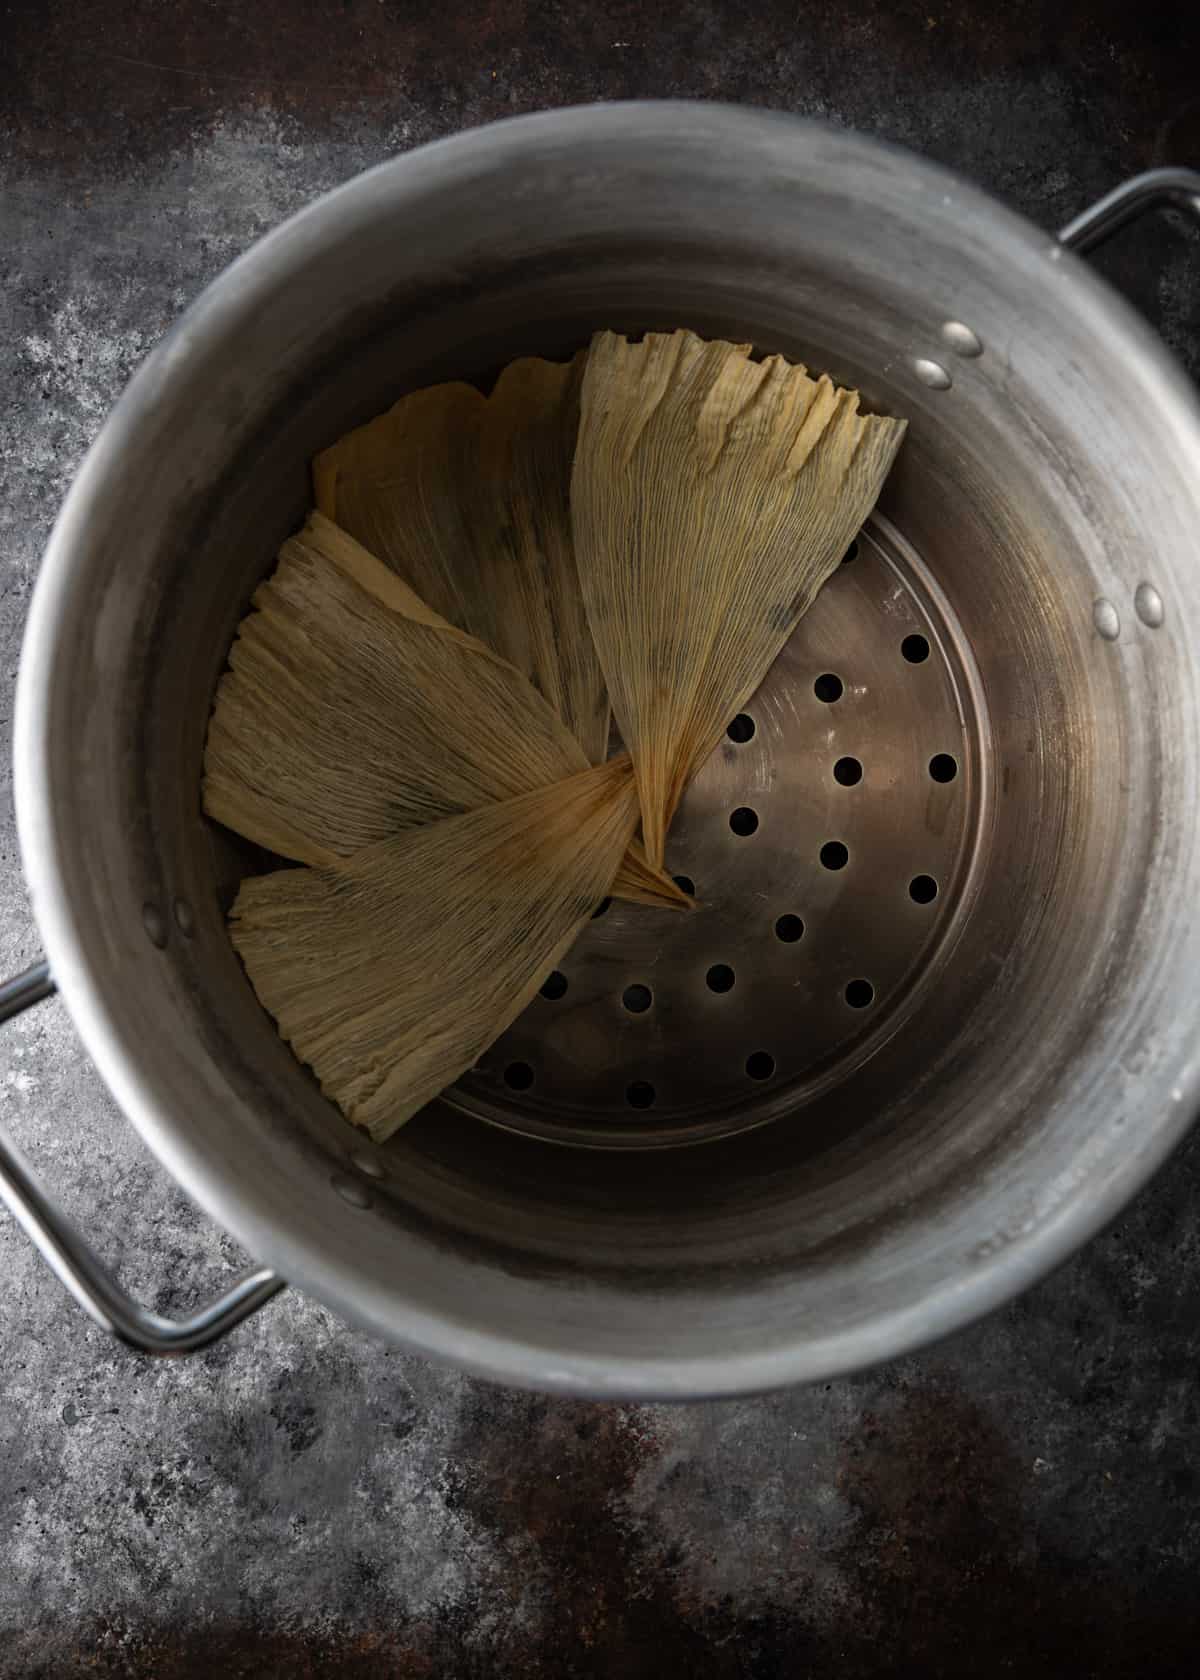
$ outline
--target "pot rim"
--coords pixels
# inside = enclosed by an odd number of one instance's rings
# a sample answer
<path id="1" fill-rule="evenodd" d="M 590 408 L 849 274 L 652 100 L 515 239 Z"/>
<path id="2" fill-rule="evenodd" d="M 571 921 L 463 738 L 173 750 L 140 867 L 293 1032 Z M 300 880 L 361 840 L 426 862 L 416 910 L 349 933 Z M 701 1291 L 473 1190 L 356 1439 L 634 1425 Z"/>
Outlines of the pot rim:
<path id="1" fill-rule="evenodd" d="M 519 165 L 552 144 L 601 145 L 636 128 L 648 140 L 685 137 L 710 147 L 781 145 L 823 167 L 829 152 L 868 163 L 883 153 L 901 156 L 914 194 L 952 194 L 965 213 L 1043 258 L 1052 251 L 1059 285 L 1072 288 L 1072 306 L 1091 321 L 1099 341 L 1135 356 L 1170 422 L 1187 441 L 1200 483 L 1200 419 L 1187 380 L 1152 331 L 1088 266 L 1047 234 L 940 166 L 871 138 L 783 113 L 685 101 L 641 101 L 578 107 L 513 118 L 431 143 L 378 165 L 313 202 L 254 244 L 206 288 L 132 377 L 78 471 L 51 534 L 33 593 L 18 675 L 14 732 L 14 790 L 20 848 L 30 896 L 52 973 L 86 1049 L 125 1114 L 180 1186 L 256 1256 L 357 1324 L 423 1354 L 449 1361 L 481 1377 L 565 1393 L 641 1400 L 728 1397 L 838 1376 L 914 1350 L 972 1322 L 1048 1272 L 1112 1219 L 1159 1167 L 1187 1130 L 1200 1103 L 1200 1062 L 1181 1070 L 1169 1111 L 1148 1117 L 1127 1157 L 1099 1188 L 1082 1190 L 1035 1230 L 1016 1235 L 962 1277 L 911 1305 L 816 1340 L 801 1338 L 754 1352 L 682 1359 L 572 1354 L 399 1304 L 342 1256 L 316 1255 L 297 1229 L 288 1228 L 233 1162 L 219 1162 L 175 1122 L 107 999 L 112 983 L 87 954 L 66 886 L 50 791 L 48 705 L 59 667 L 56 627 L 86 559 L 85 535 L 148 411 L 168 401 L 174 373 L 204 361 L 306 257 L 387 208 L 400 214 L 407 197 L 472 171 L 481 160 Z"/>

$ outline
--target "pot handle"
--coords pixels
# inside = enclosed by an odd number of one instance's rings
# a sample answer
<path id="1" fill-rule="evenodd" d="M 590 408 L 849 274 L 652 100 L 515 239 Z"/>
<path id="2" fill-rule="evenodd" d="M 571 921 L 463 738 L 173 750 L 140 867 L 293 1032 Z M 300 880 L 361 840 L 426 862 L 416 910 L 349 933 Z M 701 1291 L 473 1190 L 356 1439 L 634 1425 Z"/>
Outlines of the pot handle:
<path id="1" fill-rule="evenodd" d="M 172 1321 L 142 1307 L 125 1293 L 69 1220 L 48 1200 L 6 1135 L 0 1128 L 0 1196 L 62 1282 L 97 1325 L 137 1351 L 157 1355 L 183 1354 L 203 1347 L 222 1337 L 284 1287 L 284 1281 L 265 1267 L 246 1274 L 234 1287 L 185 1319 Z M 57 990 L 46 962 L 41 960 L 0 986 L 0 1024 L 53 994 Z"/>
<path id="2" fill-rule="evenodd" d="M 1160 208 L 1174 208 L 1188 211 L 1200 222 L 1200 172 L 1178 167 L 1163 167 L 1137 175 L 1118 186 L 1075 217 L 1059 231 L 1058 238 L 1061 243 L 1081 252 L 1095 248 L 1121 228 L 1147 211 Z"/>

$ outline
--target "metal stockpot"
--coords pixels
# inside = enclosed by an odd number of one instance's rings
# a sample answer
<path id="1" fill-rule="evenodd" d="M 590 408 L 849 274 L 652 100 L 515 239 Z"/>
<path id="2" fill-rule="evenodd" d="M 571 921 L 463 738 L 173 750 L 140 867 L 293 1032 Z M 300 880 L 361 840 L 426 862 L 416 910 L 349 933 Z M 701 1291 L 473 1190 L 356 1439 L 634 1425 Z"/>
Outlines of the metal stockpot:
<path id="1" fill-rule="evenodd" d="M 1134 1194 L 1184 1132 L 1196 1108 L 1200 1017 L 1200 424 L 1192 392 L 1150 332 L 1071 250 L 1158 200 L 1200 209 L 1200 177 L 1164 171 L 1129 184 L 1054 240 L 941 170 L 863 138 L 779 116 L 706 106 L 652 104 L 567 111 L 502 124 L 417 151 L 349 183 L 262 241 L 204 293 L 134 379 L 85 462 L 54 531 L 34 597 L 17 690 L 16 795 L 23 856 L 49 967 L 88 1050 L 131 1121 L 185 1189 L 270 1267 L 181 1327 L 130 1305 L 9 1155 L 8 1200 L 100 1322 L 156 1350 L 198 1345 L 290 1280 L 374 1333 L 508 1382 L 616 1396 L 712 1396 L 831 1376 L 913 1348 L 1001 1302 L 1068 1254 Z M 910 417 L 910 433 L 878 514 L 686 801 L 671 861 L 710 906 L 689 919 L 616 905 L 588 929 L 556 982 L 462 1086 L 378 1150 L 332 1111 L 257 1004 L 226 937 L 224 911 L 247 858 L 199 813 L 200 756 L 214 688 L 250 593 L 305 510 L 311 454 L 409 389 L 451 376 L 486 377 L 518 352 L 566 353 L 601 325 L 633 330 L 684 325 L 784 353 L 862 389 L 871 405 Z M 42 967 L 7 988 L 6 1012 L 51 986 Z"/>

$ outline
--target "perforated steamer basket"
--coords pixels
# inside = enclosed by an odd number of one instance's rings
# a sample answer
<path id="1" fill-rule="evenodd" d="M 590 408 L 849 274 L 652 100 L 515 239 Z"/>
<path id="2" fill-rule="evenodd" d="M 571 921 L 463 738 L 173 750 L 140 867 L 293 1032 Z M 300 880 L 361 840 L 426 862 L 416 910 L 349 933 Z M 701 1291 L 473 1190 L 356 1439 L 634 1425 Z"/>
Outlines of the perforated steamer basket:
<path id="1" fill-rule="evenodd" d="M 1191 1121 L 1197 1086 L 1200 854 L 1197 820 L 1200 430 L 1192 394 L 1152 335 L 1073 253 L 949 175 L 869 140 L 780 117 L 705 106 L 640 104 L 526 118 L 418 151 L 347 185 L 264 240 L 206 292 L 138 375 L 89 456 L 57 525 L 36 593 L 20 675 L 15 773 L 23 855 L 51 969 L 87 1046 L 132 1121 L 185 1187 L 267 1264 L 230 1295 L 175 1328 L 130 1305 L 10 1155 L 7 1196 L 94 1315 L 142 1346 L 194 1346 L 246 1313 L 286 1277 L 372 1331 L 507 1381 L 624 1397 L 724 1394 L 830 1375 L 913 1348 L 1010 1296 L 1098 1228 L 1146 1178 Z M 223 915 L 247 858 L 199 814 L 199 764 L 211 698 L 240 614 L 306 504 L 308 458 L 407 389 L 452 376 L 486 378 L 517 353 L 568 354 L 600 325 L 633 331 L 684 324 L 822 368 L 911 426 L 880 508 L 684 801 L 669 854 L 704 906 L 691 918 L 615 904 L 594 919 L 539 998 L 467 1078 L 380 1150 L 362 1141 L 331 1109 L 258 1006 L 228 942 Z M 1135 183 L 1072 230 L 1082 240 L 1163 195 L 1196 207 L 1197 180 L 1176 174 Z M 9 1009 L 51 983 L 39 970 L 0 1000 Z"/>

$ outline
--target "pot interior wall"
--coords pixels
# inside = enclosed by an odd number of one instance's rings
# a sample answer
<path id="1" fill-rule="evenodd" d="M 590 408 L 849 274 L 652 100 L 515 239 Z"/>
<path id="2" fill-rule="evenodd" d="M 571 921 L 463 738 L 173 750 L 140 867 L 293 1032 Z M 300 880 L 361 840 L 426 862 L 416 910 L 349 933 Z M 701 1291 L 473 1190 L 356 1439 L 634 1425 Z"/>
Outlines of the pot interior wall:
<path id="1" fill-rule="evenodd" d="M 708 1274 L 715 1265 L 793 1259 L 821 1243 L 850 1239 L 893 1207 L 897 1183 L 960 1165 L 1012 1135 L 1024 1092 L 1070 1060 L 1122 908 L 1115 872 L 1125 815 L 1105 794 L 1123 773 L 1120 750 L 1096 765 L 1096 741 L 1119 744 L 1128 727 L 1121 688 L 1095 659 L 1090 588 L 1076 574 L 1080 556 L 1054 552 L 1055 510 L 1007 506 L 997 478 L 1008 440 L 980 439 L 985 464 L 967 455 L 955 417 L 942 422 L 933 406 L 915 422 L 884 507 L 901 534 L 913 533 L 971 642 L 987 704 L 990 755 L 975 770 L 987 780 L 990 812 L 976 838 L 974 901 L 919 1010 L 872 1058 L 766 1129 L 694 1150 L 603 1159 L 502 1134 L 440 1107 L 411 1125 L 382 1152 L 390 1175 L 376 1190 L 380 1206 L 500 1245 L 509 1256 L 591 1269 L 601 1264 Z M 736 315 L 678 276 L 665 288 L 616 264 L 582 300 L 551 280 L 424 324 L 418 365 L 407 337 L 379 345 L 313 389 L 302 409 L 263 440 L 223 490 L 221 513 L 165 603 L 160 645 L 174 703 L 151 708 L 163 732 L 153 798 L 166 777 L 186 802 L 189 817 L 158 841 L 162 856 L 191 860 L 189 896 L 203 925 L 185 955 L 204 950 L 222 977 L 196 972 L 196 996 L 206 1002 L 197 1024 L 221 1056 L 235 1046 L 249 1073 L 265 1063 L 277 1085 L 276 1102 L 336 1152 L 348 1142 L 345 1124 L 316 1100 L 255 1003 L 224 938 L 218 914 L 243 868 L 263 866 L 195 817 L 195 789 L 210 698 L 243 605 L 307 505 L 306 461 L 315 449 L 408 389 L 445 376 L 485 379 L 515 353 L 569 354 L 600 323 L 634 329 L 678 323 L 785 354 L 864 386 L 879 407 L 904 411 L 908 402 L 826 325 L 827 339 L 797 334 L 742 307 Z M 209 999 L 226 1003 L 219 1022 Z"/>
<path id="2" fill-rule="evenodd" d="M 928 226 L 917 261 L 912 206 L 897 205 L 897 229 L 866 228 L 854 206 L 823 198 L 808 243 L 773 213 L 769 170 L 753 207 L 671 218 L 687 187 L 664 179 L 616 238 L 611 214 L 553 216 L 540 202 L 480 209 L 452 261 L 444 209 L 428 260 L 406 221 L 359 227 L 279 292 L 279 309 L 238 324 L 195 405 L 155 469 L 177 477 L 170 499 L 149 492 L 148 535 L 128 544 L 120 593 L 100 568 L 77 634 L 122 700 L 102 724 L 77 711 L 76 769 L 98 805 L 124 811 L 124 842 L 76 863 L 80 887 L 129 977 L 128 1005 L 161 1088 L 179 1088 L 174 1122 L 182 1151 L 252 1188 L 259 1217 L 247 1240 L 287 1226 L 293 1237 L 265 1256 L 373 1326 L 429 1346 L 433 1319 L 478 1363 L 472 1338 L 491 1331 L 560 1354 L 529 1375 L 552 1382 L 578 1358 L 668 1360 L 823 1338 L 937 1294 L 1066 1205 L 1087 1172 L 1115 1173 L 1112 1057 L 1145 1041 L 1155 1002 L 1132 985 L 1154 939 L 1166 990 L 1178 958 L 1160 938 L 1195 849 L 1177 814 L 1194 781 L 1182 735 L 1164 742 L 1164 720 L 1183 716 L 1193 680 L 1170 623 L 1154 637 L 1135 624 L 1130 603 L 1145 561 L 1137 549 L 1155 497 L 1138 492 L 1155 440 L 1102 433 L 1082 409 L 1086 328 L 1021 318 L 1021 291 L 1038 256 L 1017 241 L 1009 274 L 985 257 L 969 272 L 952 223 Z M 851 1048 L 798 1096 L 781 1081 L 767 1124 L 699 1147 L 625 1153 L 569 1149 L 511 1134 L 451 1105 L 436 1105 L 379 1151 L 364 1145 L 320 1096 L 257 1004 L 226 937 L 223 915 L 240 871 L 261 865 L 199 814 L 200 757 L 212 696 L 240 614 L 308 503 L 307 461 L 316 450 L 411 389 L 447 376 L 485 380 L 516 353 L 569 354 L 599 325 L 634 330 L 682 325 L 780 352 L 863 389 L 869 405 L 910 417 L 910 432 L 880 511 L 935 579 L 964 647 L 978 730 L 962 761 L 962 793 L 973 813 L 953 904 L 861 1056 Z M 942 346 L 954 387 L 931 391 L 911 371 L 944 319 L 962 315 L 982 336 L 984 355 L 959 362 Z M 188 907 L 159 951 L 137 924 L 142 905 Z M 1118 594 L 1126 634 L 1113 645 L 1096 635 L 1093 602 Z M 108 512 L 110 542 L 138 495 L 137 473 Z M 365 1209 L 338 1193 L 348 1180 L 370 1196 Z M 690 1055 L 703 1059 L 706 1034 L 698 1017 Z M 842 895 L 869 889 L 848 869 Z M 898 916 L 909 869 L 897 861 Z M 1155 579 L 1170 597 L 1173 561 Z M 931 785 L 927 823 L 941 821 Z"/>

